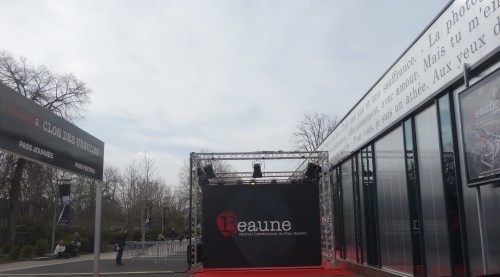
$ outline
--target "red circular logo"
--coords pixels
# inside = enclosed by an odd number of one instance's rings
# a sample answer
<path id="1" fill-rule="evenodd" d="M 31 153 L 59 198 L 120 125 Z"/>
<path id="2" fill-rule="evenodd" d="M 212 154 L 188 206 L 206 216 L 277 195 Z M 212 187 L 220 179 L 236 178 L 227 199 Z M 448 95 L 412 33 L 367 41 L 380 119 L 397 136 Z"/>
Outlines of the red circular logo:
<path id="1" fill-rule="evenodd" d="M 218 228 L 223 235 L 227 237 L 231 236 L 232 234 L 236 233 L 237 229 L 238 222 L 234 212 L 230 211 L 224 211 L 220 213 L 219 213 L 217 217 L 217 224 Z"/>

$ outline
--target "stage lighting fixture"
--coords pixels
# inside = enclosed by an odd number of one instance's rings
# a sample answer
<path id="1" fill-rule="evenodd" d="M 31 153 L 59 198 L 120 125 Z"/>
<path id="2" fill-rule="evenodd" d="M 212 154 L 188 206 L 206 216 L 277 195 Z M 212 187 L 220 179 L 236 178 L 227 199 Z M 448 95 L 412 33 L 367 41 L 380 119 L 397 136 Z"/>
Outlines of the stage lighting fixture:
<path id="1" fill-rule="evenodd" d="M 255 178 L 260 178 L 264 175 L 262 175 L 261 167 L 260 163 L 254 163 L 253 166 L 254 169 L 252 177 Z"/>
<path id="2" fill-rule="evenodd" d="M 201 167 L 197 167 L 197 172 L 198 180 L 198 184 L 201 186 L 208 182 L 207 174 L 205 173 Z"/>
<path id="3" fill-rule="evenodd" d="M 315 178 L 319 178 L 321 171 L 321 166 L 315 164 L 310 162 L 309 164 L 308 162 L 307 168 L 305 173 L 306 177 L 313 179 Z"/>
<path id="4" fill-rule="evenodd" d="M 204 173 L 203 169 L 201 167 L 197 167 L 196 172 L 198 177 L 201 177 Z"/>
<path id="5" fill-rule="evenodd" d="M 214 172 L 212 164 L 207 164 L 209 165 L 206 165 L 203 169 L 206 174 L 206 178 L 209 179 L 216 178 L 216 176 Z"/>

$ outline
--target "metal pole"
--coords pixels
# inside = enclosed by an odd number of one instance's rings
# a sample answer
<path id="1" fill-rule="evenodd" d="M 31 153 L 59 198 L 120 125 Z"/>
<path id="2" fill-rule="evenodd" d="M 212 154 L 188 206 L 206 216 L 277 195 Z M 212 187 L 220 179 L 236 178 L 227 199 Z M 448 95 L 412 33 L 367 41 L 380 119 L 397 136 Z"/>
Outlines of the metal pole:
<path id="1" fill-rule="evenodd" d="M 476 186 L 477 197 L 477 201 L 478 215 L 479 225 L 480 237 L 483 262 L 483 270 L 485 275 L 489 274 L 488 252 L 488 242 L 485 229 L 485 225 L 482 200 L 480 186 Z"/>
<path id="2" fill-rule="evenodd" d="M 53 222 L 52 237 L 51 248 L 52 254 L 55 250 L 55 233 L 56 229 L 57 211 L 57 196 L 55 196 L 54 206 L 53 217 Z"/>
<path id="3" fill-rule="evenodd" d="M 101 236 L 101 221 L 102 205 L 102 201 L 103 187 L 101 182 L 97 182 L 96 189 L 96 197 L 95 220 L 95 229 L 94 234 L 95 238 L 94 243 L 94 264 L 93 266 L 94 272 L 93 276 L 98 277 L 99 275 L 100 248 Z"/>
<path id="4" fill-rule="evenodd" d="M 190 153 L 190 157 L 189 174 L 190 178 L 189 179 L 190 188 L 189 195 L 189 224 L 188 231 L 189 235 L 188 242 L 188 249 L 187 253 L 189 262 L 188 268 L 191 269 L 193 260 L 192 262 L 191 257 L 191 256 L 194 251 L 191 249 L 195 246 L 192 246 L 192 236 L 193 232 L 192 227 L 193 214 L 192 216 L 193 210 L 193 183 L 192 185 L 193 174 L 192 170 L 193 166 L 193 157 L 194 153 Z M 194 253 L 195 255 L 196 257 L 196 253 Z"/>

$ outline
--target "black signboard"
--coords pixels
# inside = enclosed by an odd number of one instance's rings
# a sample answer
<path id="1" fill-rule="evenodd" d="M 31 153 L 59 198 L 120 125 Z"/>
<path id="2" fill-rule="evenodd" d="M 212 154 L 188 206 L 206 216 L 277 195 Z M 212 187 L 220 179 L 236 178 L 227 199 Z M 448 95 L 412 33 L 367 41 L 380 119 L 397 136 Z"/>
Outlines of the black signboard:
<path id="1" fill-rule="evenodd" d="M 202 260 L 204 268 L 237 268 L 260 267 L 313 266 L 320 266 L 322 258 L 321 251 L 321 245 L 319 203 L 319 191 L 317 182 L 313 183 L 281 184 L 239 185 L 211 185 L 203 187 L 203 234 L 202 241 L 203 253 Z"/>
<path id="2" fill-rule="evenodd" d="M 463 92 L 459 95 L 460 111 L 462 126 L 462 131 L 463 143 L 466 161 L 468 185 L 477 185 L 491 182 L 500 179 L 500 71 L 498 71 Z"/>
<path id="3" fill-rule="evenodd" d="M 72 124 L 2 84 L 0 84 L 0 148 L 4 150 L 32 160 L 45 163 L 82 175 L 98 180 L 103 180 L 103 165 L 104 143 Z"/>

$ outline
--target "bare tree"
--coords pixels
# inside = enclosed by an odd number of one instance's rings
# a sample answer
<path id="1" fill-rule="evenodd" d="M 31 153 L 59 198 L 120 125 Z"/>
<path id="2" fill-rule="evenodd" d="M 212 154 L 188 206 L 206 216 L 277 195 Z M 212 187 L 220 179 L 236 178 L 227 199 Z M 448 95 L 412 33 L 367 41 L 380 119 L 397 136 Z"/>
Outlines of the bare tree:
<path id="1" fill-rule="evenodd" d="M 128 228 L 134 224 L 134 220 L 136 217 L 137 209 L 136 205 L 138 196 L 138 188 L 140 181 L 139 167 L 135 161 L 134 161 L 124 170 L 124 174 L 122 178 L 122 182 L 118 186 L 116 195 L 118 199 L 117 205 L 125 211 L 125 224 Z"/>
<path id="2" fill-rule="evenodd" d="M 128 228 L 133 229 L 137 228 L 141 230 L 142 238 L 145 239 L 145 215 L 148 210 L 151 212 L 150 216 L 159 215 L 161 210 L 162 202 L 169 191 L 166 187 L 165 182 L 155 174 L 157 169 L 154 158 L 146 152 L 140 161 L 135 160 L 127 167 L 121 180 L 117 185 L 116 191 L 116 195 L 118 202 L 126 213 L 126 224 Z"/>
<path id="3" fill-rule="evenodd" d="M 179 204 L 184 205 L 184 209 L 189 207 L 190 187 L 190 172 L 189 163 L 188 161 L 184 161 L 184 165 L 180 168 L 178 173 L 179 187 L 180 188 L 177 193 L 179 198 Z M 196 174 L 195 172 L 192 174 Z"/>
<path id="4" fill-rule="evenodd" d="M 142 181 L 141 179 L 140 193 L 139 204 L 141 212 L 141 226 L 143 243 L 145 240 L 146 229 L 145 226 L 145 212 L 149 212 L 152 211 L 152 204 L 157 203 L 158 197 L 159 183 L 158 179 L 155 174 L 157 168 L 154 160 L 149 154 L 145 153 L 144 154 L 141 164 Z"/>
<path id="5" fill-rule="evenodd" d="M 71 186 L 71 199 L 72 219 L 76 225 L 93 226 L 93 217 L 91 211 L 93 211 L 94 203 L 94 197 L 92 197 L 96 194 L 92 190 L 90 179 L 79 176 L 72 179 Z"/>
<path id="6" fill-rule="evenodd" d="M 337 118 L 322 113 L 320 114 L 316 112 L 312 113 L 306 112 L 303 119 L 298 122 L 295 126 L 290 138 L 290 140 L 293 144 L 294 150 L 301 151 L 314 151 L 324 140 L 333 130 L 338 124 Z"/>
<path id="7" fill-rule="evenodd" d="M 110 165 L 106 165 L 104 169 L 103 176 L 103 195 L 106 201 L 112 202 L 114 200 L 116 192 L 118 187 L 121 182 L 121 176 L 118 168 L 115 167 Z"/>
<path id="8" fill-rule="evenodd" d="M 89 95 L 91 91 L 84 82 L 79 80 L 72 74 L 56 74 L 51 72 L 44 66 L 35 67 L 26 60 L 28 59 L 21 57 L 18 61 L 4 51 L 0 53 L 0 82 L 6 85 L 21 94 L 65 119 L 71 122 L 82 117 L 86 106 L 90 101 Z"/>
<path id="9" fill-rule="evenodd" d="M 15 160 L 13 156 L 2 152 L 0 156 L 0 179 L 1 177 L 0 186 L 0 199 L 8 199 L 8 194 L 10 190 L 9 187 L 9 183 L 10 181 L 9 176 L 11 176 L 12 172 L 11 172 L 14 167 L 16 161 Z M 7 209 L 3 210 L 6 211 Z"/>
<path id="10" fill-rule="evenodd" d="M 4 84 L 21 94 L 65 119 L 72 122 L 73 120 L 81 117 L 85 107 L 90 101 L 89 95 L 91 91 L 84 82 L 80 81 L 73 74 L 56 74 L 49 71 L 46 67 L 42 66 L 36 67 L 32 65 L 24 58 L 16 59 L 4 51 L 0 52 L 0 83 Z M 12 168 L 6 168 L 4 172 L 9 172 L 9 175 L 5 180 L 10 180 L 8 225 L 9 239 L 13 243 L 15 240 L 17 219 L 21 190 L 21 181 L 24 169 L 27 162 L 24 158 L 18 158 Z"/>
<path id="11" fill-rule="evenodd" d="M 50 213 L 41 213 L 42 210 L 47 210 L 48 206 L 53 204 L 54 200 L 50 193 L 49 184 L 52 180 L 47 178 L 47 168 L 34 163 L 27 163 L 25 169 L 24 177 L 21 195 L 22 200 L 21 205 L 19 223 L 27 225 L 32 224 L 38 224 L 51 222 Z"/>

